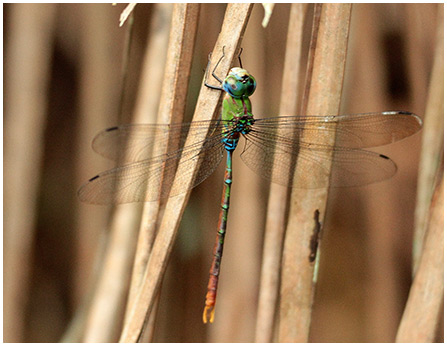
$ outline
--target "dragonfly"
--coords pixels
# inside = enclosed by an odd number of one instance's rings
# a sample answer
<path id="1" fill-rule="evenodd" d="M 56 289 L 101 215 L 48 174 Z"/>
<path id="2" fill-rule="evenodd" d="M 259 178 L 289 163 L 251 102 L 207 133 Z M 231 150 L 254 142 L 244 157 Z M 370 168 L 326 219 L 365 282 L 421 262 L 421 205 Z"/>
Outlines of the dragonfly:
<path id="1" fill-rule="evenodd" d="M 215 72 L 224 55 L 224 51 L 210 75 L 220 84 L 212 86 L 205 78 L 204 86 L 223 93 L 221 119 L 172 124 L 130 124 L 108 128 L 99 133 L 92 142 L 93 149 L 102 156 L 119 162 L 118 166 L 95 176 L 79 189 L 78 194 L 81 201 L 93 204 L 113 204 L 156 201 L 183 193 L 198 185 L 213 173 L 225 155 L 226 161 L 220 212 L 202 319 L 204 323 L 213 323 L 214 318 L 218 284 L 231 196 L 233 154 L 241 138 L 245 138 L 241 157 L 246 165 L 261 176 L 275 183 L 298 188 L 347 187 L 365 185 L 391 178 L 397 170 L 395 163 L 387 156 L 363 149 L 388 144 L 408 137 L 421 129 L 422 121 L 416 114 L 404 111 L 390 111 L 347 115 L 305 116 L 282 116 L 266 118 L 254 118 L 249 97 L 254 93 L 257 85 L 254 77 L 243 68 L 239 54 L 240 67 L 233 67 L 222 81 Z M 187 137 L 202 139 L 195 141 L 186 141 Z M 172 143 L 177 144 L 166 151 Z M 210 64 L 209 58 L 206 75 Z M 197 159 L 200 164 L 197 170 Z M 328 145 L 328 138 L 332 139 Z"/>

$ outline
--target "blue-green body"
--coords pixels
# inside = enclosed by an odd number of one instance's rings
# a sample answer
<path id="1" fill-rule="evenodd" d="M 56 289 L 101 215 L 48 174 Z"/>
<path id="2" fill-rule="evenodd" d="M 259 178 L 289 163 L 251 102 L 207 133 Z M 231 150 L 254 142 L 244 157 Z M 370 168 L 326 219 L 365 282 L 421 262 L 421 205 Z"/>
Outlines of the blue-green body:
<path id="1" fill-rule="evenodd" d="M 213 253 L 214 258 L 210 270 L 210 275 L 207 292 L 205 306 L 203 313 L 203 322 L 207 323 L 208 319 L 212 323 L 214 319 L 214 312 L 217 292 L 218 278 L 220 271 L 220 265 L 222 257 L 230 202 L 230 198 L 232 179 L 232 155 L 237 146 L 241 134 L 248 134 L 254 121 L 252 113 L 252 107 L 249 98 L 255 90 L 256 83 L 253 77 L 245 70 L 241 68 L 232 68 L 223 83 L 222 89 L 227 92 L 223 100 L 221 117 L 225 124 L 222 129 L 223 134 L 222 139 L 227 155 L 226 167 L 219 220 L 216 240 Z"/>

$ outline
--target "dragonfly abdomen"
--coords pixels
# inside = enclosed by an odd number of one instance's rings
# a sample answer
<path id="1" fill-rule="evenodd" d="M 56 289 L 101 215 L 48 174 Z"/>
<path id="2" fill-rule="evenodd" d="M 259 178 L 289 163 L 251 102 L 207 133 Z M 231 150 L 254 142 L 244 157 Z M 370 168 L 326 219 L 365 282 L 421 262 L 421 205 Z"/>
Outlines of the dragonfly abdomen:
<path id="1" fill-rule="evenodd" d="M 211 324 L 214 320 L 214 313 L 217 293 L 218 279 L 220 271 L 220 266 L 222 258 L 225 237 L 227 225 L 228 214 L 230 202 L 230 196 L 232 181 L 232 156 L 233 150 L 227 150 L 227 160 L 221 206 L 221 210 L 219 218 L 219 222 L 217 235 L 213 253 L 213 261 L 210 269 L 205 306 L 203 313 L 203 322 L 207 324 L 208 318 Z M 236 146 L 239 136 L 236 132 L 236 138 L 226 138 L 222 141 L 225 143 L 228 142 L 228 145 L 232 145 Z"/>
<path id="2" fill-rule="evenodd" d="M 225 150 L 229 151 L 233 151 L 236 149 L 239 139 L 239 133 L 235 133 L 230 137 L 224 137 L 222 140 Z"/>

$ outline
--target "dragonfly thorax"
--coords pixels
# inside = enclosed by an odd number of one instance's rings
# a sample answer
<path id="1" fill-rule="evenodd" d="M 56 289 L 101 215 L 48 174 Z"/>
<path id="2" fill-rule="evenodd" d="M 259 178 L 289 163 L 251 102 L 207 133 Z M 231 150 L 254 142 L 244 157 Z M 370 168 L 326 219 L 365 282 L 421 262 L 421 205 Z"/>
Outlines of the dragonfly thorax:
<path id="1" fill-rule="evenodd" d="M 222 119 L 228 121 L 235 119 L 240 118 L 244 116 L 253 117 L 252 112 L 252 106 L 250 101 L 248 97 L 244 96 L 240 98 L 233 98 L 230 94 L 226 94 L 223 100 L 222 105 Z"/>
<path id="2" fill-rule="evenodd" d="M 251 130 L 251 125 L 253 125 L 254 121 L 254 120 L 253 116 L 249 115 L 244 115 L 239 117 L 235 117 L 233 121 L 233 127 L 234 131 L 243 134 L 248 134 Z"/>
<path id="3" fill-rule="evenodd" d="M 243 134 L 243 135 L 247 134 L 251 131 L 251 127 L 255 121 L 251 115 L 242 115 L 238 117 L 234 117 L 231 121 L 228 121 L 224 127 L 223 134 L 222 142 L 223 142 L 226 150 L 231 151 L 235 150 L 239 140 L 240 135 Z"/>

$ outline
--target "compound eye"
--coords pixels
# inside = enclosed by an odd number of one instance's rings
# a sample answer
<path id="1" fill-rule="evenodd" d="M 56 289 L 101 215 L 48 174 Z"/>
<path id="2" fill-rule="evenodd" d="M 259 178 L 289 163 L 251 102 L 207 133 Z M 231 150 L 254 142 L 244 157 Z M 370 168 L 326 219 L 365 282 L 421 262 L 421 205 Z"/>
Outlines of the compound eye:
<path id="1" fill-rule="evenodd" d="M 249 79 L 248 77 L 246 84 L 246 91 L 245 95 L 247 96 L 251 96 L 254 92 L 256 89 L 256 82 L 253 76 L 249 75 Z"/>
<path id="2" fill-rule="evenodd" d="M 225 91 L 227 92 L 233 97 L 239 98 L 243 96 L 245 88 L 244 83 L 233 76 L 229 75 L 225 80 L 223 86 Z"/>
<path id="3" fill-rule="evenodd" d="M 254 78 L 246 71 L 242 69 L 237 68 L 233 68 L 225 79 L 223 85 L 224 90 L 229 93 L 232 97 L 239 98 L 246 96 L 251 96 L 255 90 L 256 86 L 256 82 Z"/>

